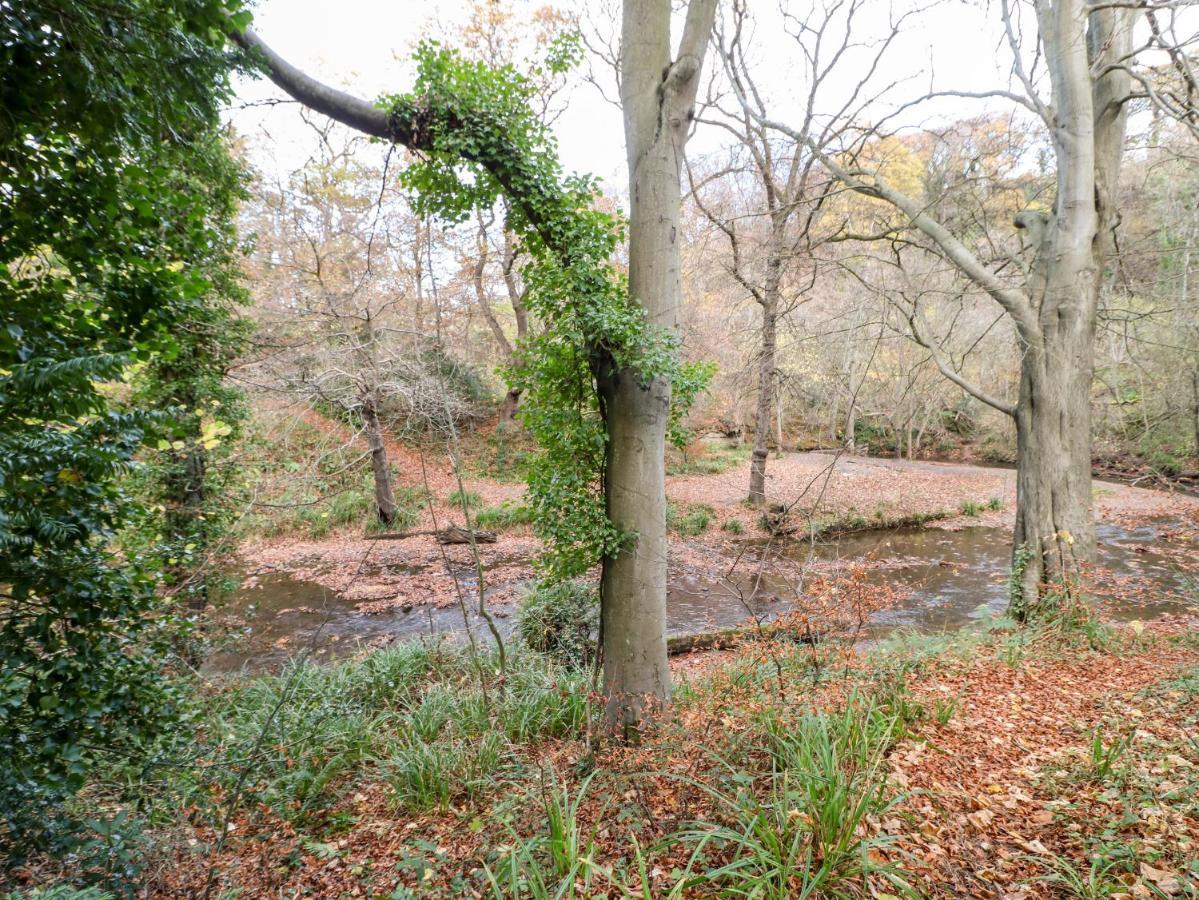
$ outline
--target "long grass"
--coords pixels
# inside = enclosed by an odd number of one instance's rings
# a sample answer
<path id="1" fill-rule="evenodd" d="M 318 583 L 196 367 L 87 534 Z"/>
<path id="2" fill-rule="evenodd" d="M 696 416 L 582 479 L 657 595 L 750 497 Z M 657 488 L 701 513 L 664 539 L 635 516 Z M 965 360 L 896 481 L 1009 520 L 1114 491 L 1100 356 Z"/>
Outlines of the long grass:
<path id="1" fill-rule="evenodd" d="M 486 781 L 500 779 L 503 761 L 513 755 L 513 745 L 583 732 L 591 712 L 585 674 L 564 669 L 530 652 L 511 662 L 503 690 L 494 686 L 485 694 L 477 679 L 477 670 L 466 651 L 448 646 L 416 644 L 381 650 L 361 660 L 328 666 L 301 663 L 275 676 L 256 678 L 235 685 L 211 700 L 204 724 L 214 758 L 228 762 L 215 768 L 218 783 L 232 779 L 248 765 L 247 795 L 289 819 L 303 819 L 330 806 L 358 783 L 381 775 L 391 787 L 396 805 L 414 809 L 446 808 L 455 796 L 479 796 Z M 256 743 L 266 748 L 252 759 L 245 756 Z M 485 658 L 482 669 L 494 672 L 494 660 Z"/>
<path id="2" fill-rule="evenodd" d="M 896 866 L 883 857 L 893 838 L 871 832 L 869 821 L 885 814 L 903 798 L 888 789 L 883 758 L 894 737 L 897 719 L 871 701 L 853 698 L 840 713 L 806 713 L 789 720 L 771 712 L 762 729 L 773 766 L 770 772 L 756 778 L 737 766 L 729 766 L 726 786 L 696 785 L 712 799 L 717 813 L 716 821 L 694 823 L 671 837 L 693 847 L 684 884 L 689 889 L 715 890 L 722 895 L 780 899 L 820 896 L 848 896 L 861 892 L 868 881 L 887 885 L 889 892 L 911 892 Z"/>

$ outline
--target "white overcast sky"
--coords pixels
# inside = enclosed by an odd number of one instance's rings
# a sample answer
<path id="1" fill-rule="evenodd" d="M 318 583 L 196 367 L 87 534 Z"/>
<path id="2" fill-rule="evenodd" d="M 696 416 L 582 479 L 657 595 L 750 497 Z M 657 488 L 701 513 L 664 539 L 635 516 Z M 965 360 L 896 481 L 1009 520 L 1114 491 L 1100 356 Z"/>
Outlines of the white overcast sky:
<path id="1" fill-rule="evenodd" d="M 263 39 L 286 59 L 320 79 L 366 98 L 404 91 L 412 82 L 412 68 L 406 61 L 415 42 L 430 29 L 446 34 L 465 17 L 466 1 L 451 0 L 435 3 L 395 0 L 259 0 L 253 25 Z M 888 79 L 908 77 L 907 96 L 927 90 L 933 77 L 938 88 L 977 90 L 1006 86 L 1010 63 L 1000 43 L 995 11 L 977 0 L 946 0 L 924 14 L 905 32 L 904 43 L 891 52 Z M 593 173 L 604 180 L 610 192 L 623 193 L 625 173 L 622 128 L 619 110 L 602 98 L 595 87 L 580 80 L 570 88 L 568 109 L 555 123 L 563 164 L 568 170 Z M 282 174 L 301 166 L 315 148 L 315 135 L 301 122 L 296 104 L 272 106 L 255 105 L 283 95 L 267 80 L 239 80 L 237 106 L 228 114 L 238 131 L 250 140 L 252 161 L 265 172 Z M 779 118 L 785 118 L 788 94 L 795 89 L 794 46 L 784 34 L 776 0 L 749 0 L 758 24 L 754 40 L 759 49 L 759 82 L 778 99 Z M 714 151 L 722 141 L 718 132 L 700 129 L 689 148 L 691 154 Z M 562 0 L 554 6 L 596 17 L 599 8 L 586 6 L 586 0 Z M 867 9 L 876 4 L 875 24 L 886 21 L 893 0 L 868 0 Z M 951 114 L 969 114 L 982 109 L 975 101 L 960 101 Z M 800 13 L 811 0 L 790 3 L 791 12 Z"/>

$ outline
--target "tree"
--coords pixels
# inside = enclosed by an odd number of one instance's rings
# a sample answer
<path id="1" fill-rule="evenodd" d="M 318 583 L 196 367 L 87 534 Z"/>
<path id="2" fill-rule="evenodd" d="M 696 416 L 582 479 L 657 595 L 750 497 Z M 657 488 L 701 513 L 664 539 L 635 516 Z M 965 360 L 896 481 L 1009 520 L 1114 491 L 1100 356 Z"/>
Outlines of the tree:
<path id="1" fill-rule="evenodd" d="M 886 202 L 904 216 L 902 227 L 921 234 L 931 250 L 942 256 L 997 302 L 1014 325 L 1021 356 L 1019 398 L 1012 403 L 966 381 L 921 330 L 920 315 L 911 317 L 917 339 L 929 349 L 942 372 L 982 402 L 1014 418 L 1017 436 L 1017 505 L 1013 556 L 1019 587 L 1012 599 L 1013 612 L 1022 618 L 1034 614 L 1048 584 L 1073 581 L 1081 563 L 1092 558 L 1095 545 L 1091 492 L 1091 411 L 1089 402 L 1094 366 L 1094 342 L 1100 294 L 1115 245 L 1116 188 L 1123 156 L 1129 104 L 1139 95 L 1157 104 L 1154 89 L 1136 69 L 1139 52 L 1152 48 L 1176 54 L 1178 47 L 1163 29 L 1152 27 L 1155 14 L 1149 4 L 1092 4 L 1079 0 L 1049 0 L 1034 5 L 1037 29 L 1034 49 L 1021 46 L 1019 7 L 1005 1 L 1000 8 L 1019 90 L 994 90 L 976 96 L 945 90 L 922 97 L 973 96 L 1006 100 L 1033 114 L 1046 131 L 1056 181 L 1052 209 L 1028 208 L 1016 216 L 1013 224 L 1023 235 L 1024 252 L 1009 265 L 993 266 L 913 195 L 898 188 L 861 157 L 878 126 L 838 153 L 821 154 L 824 165 L 854 192 Z M 1144 11 L 1152 28 L 1147 44 L 1134 45 L 1133 27 L 1138 11 Z M 801 132 L 782 123 L 771 123 L 798 137 Z"/>
<path id="2" fill-rule="evenodd" d="M 525 269 L 529 309 L 548 327 L 524 356 L 518 379 L 530 396 L 524 419 L 543 448 L 542 464 L 530 474 L 530 496 L 540 533 L 551 540 L 546 567 L 556 577 L 574 575 L 600 561 L 606 713 L 613 728 L 633 732 L 649 709 L 670 703 L 665 634 L 666 587 L 664 457 L 665 438 L 681 407 L 671 404 L 671 377 L 677 373 L 679 165 L 702 59 L 714 13 L 714 0 L 695 0 L 689 12 L 678 59 L 670 57 L 669 3 L 628 6 L 625 22 L 625 61 L 622 80 L 632 191 L 628 288 L 610 263 L 620 236 L 618 219 L 595 208 L 595 188 L 589 179 L 563 177 L 544 123 L 529 111 L 530 84 L 510 67 L 493 69 L 432 45 L 421 48 L 417 90 L 373 105 L 315 81 L 280 58 L 248 29 L 233 29 L 234 38 L 261 59 L 274 82 L 304 104 L 365 133 L 424 153 L 402 176 L 423 209 L 456 222 L 506 196 L 509 202 L 508 225 L 531 260 Z M 693 398 L 698 382 L 686 372 L 680 398 Z"/>
<path id="3" fill-rule="evenodd" d="M 0 100 L 6 113 L 0 121 L 0 234 L 0 472 L 0 755 L 0 814 L 11 854 L 71 835 L 75 822 L 59 804 L 81 786 L 96 758 L 150 742 L 177 711 L 149 642 L 159 569 L 136 555 L 114 562 L 114 541 L 144 513 L 126 486 L 143 437 L 164 418 L 162 409 L 119 410 L 110 398 L 139 362 L 152 361 L 176 351 L 175 326 L 193 317 L 213 289 L 213 229 L 225 228 L 223 206 L 188 194 L 187 180 L 205 170 L 206 154 L 224 152 L 215 135 L 232 61 L 222 34 L 235 7 L 221 0 L 192 0 L 170 4 L 53 1 L 0 5 Z"/>
<path id="4" fill-rule="evenodd" d="M 665 632 L 666 595 L 665 450 L 671 395 L 671 383 L 662 377 L 646 382 L 629 368 L 601 371 L 599 381 L 608 421 L 607 512 L 619 529 L 636 534 L 636 539 L 606 559 L 601 579 L 603 655 L 609 721 L 634 730 L 649 707 L 670 703 L 670 685 Z M 678 237 L 681 206 L 680 169 L 691 124 L 692 112 L 715 14 L 715 0 L 689 0 L 678 52 L 672 56 L 670 0 L 625 0 L 622 21 L 620 89 L 629 177 L 629 292 L 651 323 L 676 336 L 681 302 Z"/>
<path id="5" fill-rule="evenodd" d="M 837 223 L 831 228 L 824 224 L 826 202 L 838 184 L 819 162 L 819 154 L 837 141 L 850 113 L 823 122 L 816 118 L 831 84 L 837 86 L 852 37 L 851 28 L 840 28 L 840 14 L 852 20 L 860 2 L 849 2 L 846 11 L 814 8 L 803 25 L 799 45 L 803 51 L 802 69 L 795 76 L 801 84 L 804 108 L 797 138 L 763 124 L 767 102 L 747 53 L 746 30 L 753 26 L 745 2 L 736 0 L 729 6 L 728 20 L 719 26 L 717 49 L 732 100 L 709 96 L 699 119 L 725 131 L 735 142 L 729 164 L 697 184 L 692 176 L 692 196 L 701 210 L 725 236 L 730 248 L 729 273 L 762 310 L 756 359 L 758 374 L 748 501 L 755 506 L 764 506 L 768 446 L 775 415 L 781 424 L 781 398 L 779 394 L 778 334 L 780 321 L 809 297 L 817 279 L 818 251 L 823 244 L 836 239 Z M 705 199 L 703 187 L 719 178 L 734 198 L 718 207 Z"/>

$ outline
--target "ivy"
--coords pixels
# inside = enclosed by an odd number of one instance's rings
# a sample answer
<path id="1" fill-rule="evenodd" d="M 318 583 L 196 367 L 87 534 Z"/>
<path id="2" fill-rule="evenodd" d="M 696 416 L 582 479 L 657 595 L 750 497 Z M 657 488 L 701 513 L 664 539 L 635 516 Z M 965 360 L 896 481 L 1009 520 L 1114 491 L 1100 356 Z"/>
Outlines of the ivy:
<path id="1" fill-rule="evenodd" d="M 574 577 L 618 552 L 629 538 L 607 516 L 603 492 L 609 435 L 596 379 L 604 372 L 631 370 L 646 383 L 657 378 L 671 379 L 679 386 L 671 417 L 675 424 L 703 385 L 711 367 L 681 367 L 677 361 L 677 341 L 664 330 L 650 326 L 613 260 L 625 236 L 625 220 L 600 208 L 598 184 L 591 178 L 562 172 L 553 135 L 531 109 L 532 83 L 512 66 L 493 67 L 465 59 L 455 51 L 427 41 L 417 49 L 418 76 L 412 92 L 379 101 L 396 118 L 415 124 L 415 144 L 427 148 L 401 176 L 419 211 L 453 223 L 464 222 L 476 208 L 492 208 L 502 195 L 508 199 L 506 224 L 525 255 L 526 308 L 546 327 L 519 346 L 519 362 L 506 372 L 511 384 L 524 390 L 521 419 L 539 445 L 542 456 L 529 475 L 529 497 L 535 531 L 545 542 L 544 573 L 551 581 Z M 554 64 L 569 64 L 570 52 L 559 52 Z"/>

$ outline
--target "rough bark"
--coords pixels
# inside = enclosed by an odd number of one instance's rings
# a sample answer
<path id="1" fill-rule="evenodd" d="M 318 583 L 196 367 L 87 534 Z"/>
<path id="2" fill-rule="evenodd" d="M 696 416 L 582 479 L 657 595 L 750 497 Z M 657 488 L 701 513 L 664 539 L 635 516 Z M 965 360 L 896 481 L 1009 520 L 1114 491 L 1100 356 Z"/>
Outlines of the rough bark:
<path id="1" fill-rule="evenodd" d="M 659 377 L 646 384 L 634 371 L 601 372 L 600 386 L 609 430 L 605 488 L 608 514 L 618 527 L 634 535 L 617 554 L 604 560 L 601 582 L 602 652 L 608 726 L 634 739 L 644 719 L 671 702 L 666 633 L 665 439 L 671 390 L 669 381 Z M 629 173 L 629 289 L 653 325 L 677 334 L 681 296 L 678 237 L 681 207 L 680 168 L 695 95 L 714 16 L 715 0 L 690 0 L 678 58 L 671 60 L 670 0 L 625 0 L 622 23 L 621 95 Z"/>
<path id="2" fill-rule="evenodd" d="M 390 524 L 395 520 L 396 510 L 391 471 L 382 426 L 378 416 L 376 401 L 372 393 L 368 391 L 363 393 L 360 399 L 362 416 L 370 454 L 375 490 L 376 513 L 380 521 L 385 524 Z"/>
<path id="3" fill-rule="evenodd" d="M 762 315 L 760 338 L 758 375 L 758 391 L 755 414 L 755 424 L 748 499 L 753 506 L 761 507 L 766 503 L 765 486 L 766 465 L 769 453 L 769 440 L 772 423 L 772 410 L 776 400 L 777 374 L 777 325 L 780 297 L 781 260 L 773 253 L 767 264 L 767 272 L 760 304 Z M 779 449 L 782 450 L 780 434 Z"/>

